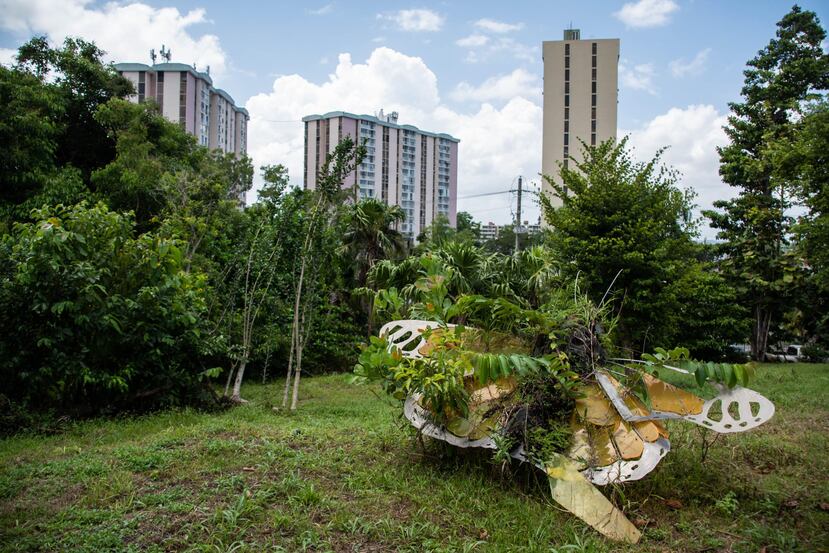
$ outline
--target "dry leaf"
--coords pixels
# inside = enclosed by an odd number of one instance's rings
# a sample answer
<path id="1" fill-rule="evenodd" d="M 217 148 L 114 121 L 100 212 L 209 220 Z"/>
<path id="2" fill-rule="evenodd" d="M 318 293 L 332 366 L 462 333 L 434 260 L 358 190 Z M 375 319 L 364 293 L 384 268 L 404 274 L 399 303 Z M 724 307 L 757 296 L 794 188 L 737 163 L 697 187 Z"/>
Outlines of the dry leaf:
<path id="1" fill-rule="evenodd" d="M 673 509 L 678 510 L 683 508 L 683 505 L 681 501 L 677 499 L 668 499 L 666 500 L 665 501 L 665 505 Z"/>

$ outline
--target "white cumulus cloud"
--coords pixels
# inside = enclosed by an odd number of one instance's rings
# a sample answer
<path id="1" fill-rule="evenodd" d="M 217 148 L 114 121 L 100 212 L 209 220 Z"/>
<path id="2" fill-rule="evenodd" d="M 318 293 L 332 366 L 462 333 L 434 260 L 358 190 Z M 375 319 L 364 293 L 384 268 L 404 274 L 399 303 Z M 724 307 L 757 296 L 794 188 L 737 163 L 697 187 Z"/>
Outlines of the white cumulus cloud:
<path id="1" fill-rule="evenodd" d="M 426 9 L 404 9 L 397 12 L 378 14 L 377 18 L 391 23 L 399 29 L 404 31 L 419 32 L 432 32 L 439 31 L 442 27 L 445 20 L 443 16 L 436 12 Z"/>
<path id="2" fill-rule="evenodd" d="M 177 8 L 167 7 L 157 8 L 139 2 L 127 3 L 110 2 L 98 7 L 87 0 L 4 0 L 0 12 L 0 28 L 9 31 L 33 34 L 46 34 L 54 43 L 60 43 L 67 37 L 80 37 L 93 41 L 107 53 L 107 61 L 140 61 L 149 62 L 149 49 L 159 49 L 162 43 L 172 50 L 174 60 L 186 63 L 195 63 L 201 68 L 210 65 L 212 74 L 220 76 L 227 68 L 227 56 L 215 35 L 207 34 L 196 36 L 190 32 L 189 27 L 208 22 L 204 9 L 194 9 L 182 14 Z"/>
<path id="3" fill-rule="evenodd" d="M 620 136 L 629 135 L 636 157 L 643 161 L 649 161 L 661 147 L 668 147 L 663 156 L 663 161 L 677 169 L 681 174 L 680 185 L 694 189 L 698 195 L 695 201 L 701 209 L 710 209 L 714 201 L 721 199 L 731 199 L 734 195 L 733 188 L 722 182 L 719 172 L 719 158 L 716 148 L 727 144 L 727 137 L 722 127 L 727 123 L 727 116 L 720 113 L 713 105 L 690 105 L 685 108 L 674 107 L 667 112 L 656 117 L 637 129 L 619 132 Z M 716 234 L 703 224 L 702 235 L 711 238 Z"/>
<path id="4" fill-rule="evenodd" d="M 641 90 L 653 95 L 657 94 L 654 82 L 655 71 L 653 64 L 649 63 L 630 66 L 624 59 L 619 65 L 618 69 L 620 82 L 623 87 L 634 90 Z"/>
<path id="5" fill-rule="evenodd" d="M 472 85 L 464 81 L 458 84 L 450 94 L 451 99 L 461 102 L 471 101 L 480 102 L 485 102 L 497 100 L 508 100 L 518 96 L 535 100 L 541 101 L 541 83 L 538 76 L 523 69 L 519 68 L 508 74 L 492 77 L 488 79 L 478 86 Z"/>
<path id="6" fill-rule="evenodd" d="M 524 27 L 524 23 L 516 23 L 512 24 L 491 19 L 485 18 L 475 21 L 474 26 L 483 30 L 495 33 L 506 33 L 520 30 Z"/>
<path id="7" fill-rule="evenodd" d="M 459 46 L 467 48 L 473 48 L 483 46 L 487 44 L 491 40 L 487 36 L 479 34 L 473 34 L 466 37 L 460 39 L 455 42 Z"/>
<path id="8" fill-rule="evenodd" d="M 16 58 L 17 51 L 13 49 L 0 48 L 0 64 L 8 66 L 14 65 Z"/>
<path id="9" fill-rule="evenodd" d="M 711 48 L 707 48 L 697 53 L 690 61 L 683 58 L 676 59 L 669 63 L 669 68 L 673 76 L 677 78 L 682 78 L 691 75 L 699 75 L 704 71 L 707 59 L 711 51 Z"/>
<path id="10" fill-rule="evenodd" d="M 249 151 L 256 165 L 282 163 L 288 167 L 293 184 L 302 186 L 304 136 L 302 116 L 337 111 L 372 114 L 380 108 L 400 112 L 400 123 L 415 125 L 424 130 L 448 133 L 460 139 L 459 152 L 459 197 L 485 192 L 507 190 L 516 175 L 534 176 L 540 171 L 542 109 L 539 103 L 532 100 L 532 95 L 513 87 L 516 94 L 509 99 L 508 80 L 467 88 L 469 109 L 461 111 L 446 106 L 440 98 L 437 77 L 421 58 L 406 55 L 385 46 L 374 50 L 363 63 L 355 63 L 349 54 L 341 54 L 336 69 L 324 82 L 316 83 L 296 74 L 276 77 L 271 91 L 253 96 L 245 104 L 251 115 L 249 130 Z M 506 223 L 511 217 L 508 203 L 501 205 L 489 198 L 459 200 L 459 210 L 470 210 L 477 218 Z M 488 103 L 488 99 L 500 99 L 504 104 L 500 108 Z M 519 82 L 529 82 L 521 72 L 512 78 Z M 253 191 L 248 200 L 256 199 Z"/>
<path id="11" fill-rule="evenodd" d="M 678 10 L 679 6 L 672 0 L 640 0 L 624 4 L 620 10 L 614 13 L 615 17 L 624 23 L 627 27 L 638 28 L 658 27 L 667 24 L 670 20 L 671 14 Z"/>

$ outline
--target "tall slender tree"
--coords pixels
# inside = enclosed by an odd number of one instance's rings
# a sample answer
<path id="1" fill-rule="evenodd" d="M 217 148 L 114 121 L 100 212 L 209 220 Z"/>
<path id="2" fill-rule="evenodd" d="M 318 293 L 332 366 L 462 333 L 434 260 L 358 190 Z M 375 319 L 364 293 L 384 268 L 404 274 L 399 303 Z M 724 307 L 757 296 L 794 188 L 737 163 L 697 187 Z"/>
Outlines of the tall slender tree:
<path id="1" fill-rule="evenodd" d="M 366 154 L 366 147 L 356 143 L 347 135 L 326 158 L 316 180 L 316 187 L 311 196 L 305 225 L 305 235 L 298 262 L 295 284 L 291 347 L 282 404 L 283 408 L 288 406 L 289 392 L 292 388 L 290 407 L 293 411 L 297 408 L 303 349 L 309 338 L 308 333 L 313 317 L 313 298 L 321 265 L 331 260 L 316 258 L 319 242 L 335 220 L 337 210 L 347 196 L 342 187 L 344 180 L 362 161 Z"/>
<path id="2" fill-rule="evenodd" d="M 829 86 L 829 58 L 821 46 L 826 34 L 815 13 L 795 6 L 777 25 L 776 37 L 747 64 L 742 94 L 744 101 L 729 104 L 732 112 L 725 130 L 731 143 L 720 148 L 720 174 L 725 182 L 739 190 L 735 199 L 715 202 L 714 206 L 721 211 L 705 211 L 722 240 L 723 272 L 738 286 L 744 303 L 751 308 L 753 323 L 750 339 L 753 359 L 762 360 L 765 356 L 770 328 L 779 318 L 794 279 L 797 263 L 788 245 L 792 220 L 787 214 L 792 195 L 790 178 L 775 169 L 774 145 L 791 134 L 806 102 Z"/>

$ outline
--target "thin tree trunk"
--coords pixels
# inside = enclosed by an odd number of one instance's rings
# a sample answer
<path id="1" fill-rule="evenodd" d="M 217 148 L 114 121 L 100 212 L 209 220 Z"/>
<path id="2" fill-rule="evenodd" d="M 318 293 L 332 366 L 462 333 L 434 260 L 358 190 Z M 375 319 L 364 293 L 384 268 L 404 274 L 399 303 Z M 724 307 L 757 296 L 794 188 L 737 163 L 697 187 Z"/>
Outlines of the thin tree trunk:
<path id="1" fill-rule="evenodd" d="M 230 389 L 230 384 L 235 371 L 235 364 L 232 364 L 229 372 L 224 391 L 224 397 L 228 397 L 228 396 Z"/>
<path id="2" fill-rule="evenodd" d="M 297 361 L 294 370 L 293 393 L 292 392 L 291 410 L 293 411 L 297 409 L 299 385 L 301 374 L 301 368 L 302 354 L 304 346 L 303 336 L 307 336 L 307 330 L 305 327 L 305 321 L 307 309 L 307 304 L 302 312 L 301 322 L 299 328 L 303 331 L 297 335 Z"/>
<path id="3" fill-rule="evenodd" d="M 292 340 L 291 359 L 296 353 L 296 362 L 294 366 L 293 379 L 298 380 L 298 372 L 296 369 L 300 364 L 301 355 L 299 351 L 299 325 L 300 305 L 304 280 L 306 261 L 306 255 L 304 252 L 301 262 L 300 273 L 295 296 L 294 313 L 292 328 Z M 290 388 L 292 375 L 289 361 L 289 370 L 283 398 L 283 408 L 288 406 L 288 392 Z M 298 383 L 294 383 L 294 388 L 298 388 Z M 308 240 L 305 241 L 307 246 Z"/>
<path id="4" fill-rule="evenodd" d="M 243 358 L 237 371 L 233 389 L 233 393 L 231 397 L 231 400 L 237 403 L 246 403 L 246 401 L 241 398 L 240 392 L 245 370 L 246 369 L 247 359 Z"/>

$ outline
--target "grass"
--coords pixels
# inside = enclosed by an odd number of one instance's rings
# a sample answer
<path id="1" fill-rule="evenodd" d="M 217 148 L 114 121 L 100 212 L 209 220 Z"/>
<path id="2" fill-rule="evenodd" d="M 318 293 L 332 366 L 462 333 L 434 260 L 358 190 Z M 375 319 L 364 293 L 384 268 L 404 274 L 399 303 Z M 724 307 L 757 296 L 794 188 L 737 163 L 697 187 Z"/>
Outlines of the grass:
<path id="1" fill-rule="evenodd" d="M 219 414 L 177 409 L 140 417 L 92 420 L 74 424 L 63 434 L 50 436 L 24 435 L 0 441 L 0 551 L 594 551 L 828 551 L 829 453 L 829 365 L 790 364 L 761 366 L 753 387 L 775 402 L 778 412 L 770 422 L 749 433 L 719 437 L 710 447 L 705 464 L 700 463 L 701 447 L 712 438 L 691 424 L 671 424 L 672 451 L 648 479 L 605 490 L 644 531 L 640 545 L 625 547 L 607 541 L 551 502 L 546 483 L 527 468 L 494 466 L 486 452 L 459 451 L 430 442 L 423 450 L 399 416 L 400 407 L 375 395 L 373 388 L 349 385 L 345 374 L 304 380 L 298 413 L 273 411 L 280 384 L 246 386 L 242 391 L 251 403 Z"/>

